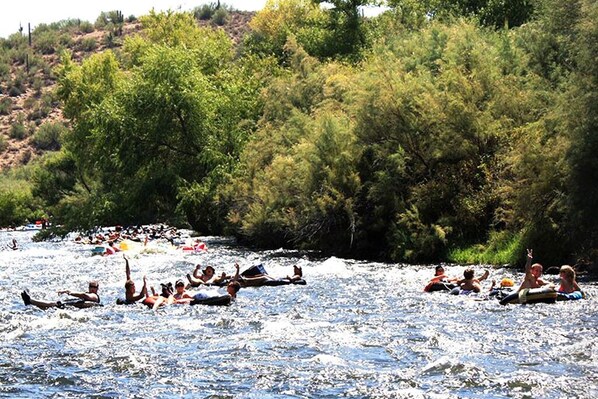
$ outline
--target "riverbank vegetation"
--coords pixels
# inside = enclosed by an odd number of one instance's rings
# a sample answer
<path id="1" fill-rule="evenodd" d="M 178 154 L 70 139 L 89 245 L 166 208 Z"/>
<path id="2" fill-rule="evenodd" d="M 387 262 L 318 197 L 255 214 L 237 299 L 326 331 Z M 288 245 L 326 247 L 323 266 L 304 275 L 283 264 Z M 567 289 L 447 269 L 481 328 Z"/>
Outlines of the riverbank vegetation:
<path id="1" fill-rule="evenodd" d="M 317 0 L 272 0 L 250 21 L 251 30 L 238 45 L 219 29 L 198 26 L 192 13 L 153 13 L 139 18 L 141 31 L 124 39 L 122 47 L 92 54 L 79 63 L 64 51 L 56 73 L 59 97 L 70 128 L 60 134 L 60 149 L 47 154 L 28 177 L 32 196 L 56 223 L 79 229 L 100 225 L 163 221 L 189 226 L 205 234 L 230 234 L 253 246 L 315 249 L 343 256 L 405 262 L 449 261 L 515 264 L 529 246 L 547 263 L 595 261 L 598 251 L 598 165 L 594 159 L 598 148 L 598 65 L 598 5 L 591 0 L 483 1 L 479 2 L 420 0 L 387 0 L 388 10 L 375 17 L 364 17 L 358 8 L 373 2 L 352 0 L 326 2 L 334 7 L 322 8 Z"/>

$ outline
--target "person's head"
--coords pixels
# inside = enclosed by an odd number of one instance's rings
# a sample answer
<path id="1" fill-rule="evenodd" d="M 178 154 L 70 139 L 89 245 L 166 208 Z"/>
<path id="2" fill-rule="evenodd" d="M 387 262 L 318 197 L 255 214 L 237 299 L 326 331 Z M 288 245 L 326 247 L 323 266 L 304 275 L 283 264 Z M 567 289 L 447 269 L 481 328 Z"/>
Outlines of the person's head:
<path id="1" fill-rule="evenodd" d="M 209 277 L 213 276 L 215 272 L 215 269 L 211 266 L 207 266 L 207 267 L 203 269 L 203 274 Z"/>
<path id="2" fill-rule="evenodd" d="M 177 280 L 175 284 L 175 288 L 177 292 L 178 293 L 180 294 L 184 292 L 185 288 L 185 283 L 181 280 Z"/>
<path id="3" fill-rule="evenodd" d="M 541 264 L 537 263 L 531 266 L 531 273 L 534 277 L 538 278 L 542 275 L 543 271 L 543 267 Z"/>
<path id="4" fill-rule="evenodd" d="M 89 284 L 89 292 L 93 292 L 93 293 L 97 292 L 99 288 L 99 284 L 98 281 L 90 281 Z"/>
<path id="5" fill-rule="evenodd" d="M 130 280 L 127 280 L 125 284 L 125 288 L 126 292 L 130 292 L 134 293 L 135 291 L 135 284 L 133 280 L 129 279 Z"/>
<path id="6" fill-rule="evenodd" d="M 233 297 L 233 298 L 236 297 L 237 292 L 239 291 L 241 287 L 239 282 L 237 281 L 231 281 L 227 286 L 227 293 Z"/>
<path id="7" fill-rule="evenodd" d="M 173 286 L 171 282 L 167 283 L 161 283 L 161 296 L 169 298 L 168 297 L 173 294 L 174 291 Z"/>
<path id="8" fill-rule="evenodd" d="M 293 266 L 294 275 L 303 277 L 302 276 L 302 268 L 296 265 Z"/>
<path id="9" fill-rule="evenodd" d="M 469 280 L 473 279 L 474 275 L 474 270 L 472 269 L 466 269 L 463 274 L 465 279 Z"/>
<path id="10" fill-rule="evenodd" d="M 567 265 L 562 265 L 564 266 L 561 266 L 559 275 L 562 280 L 567 280 L 565 281 L 571 282 L 575 281 L 576 276 L 576 272 L 575 271 L 571 266 Z"/>
<path id="11" fill-rule="evenodd" d="M 439 265 L 437 267 L 436 265 L 435 272 L 435 276 L 438 276 L 444 274 L 444 270 L 443 266 Z"/>

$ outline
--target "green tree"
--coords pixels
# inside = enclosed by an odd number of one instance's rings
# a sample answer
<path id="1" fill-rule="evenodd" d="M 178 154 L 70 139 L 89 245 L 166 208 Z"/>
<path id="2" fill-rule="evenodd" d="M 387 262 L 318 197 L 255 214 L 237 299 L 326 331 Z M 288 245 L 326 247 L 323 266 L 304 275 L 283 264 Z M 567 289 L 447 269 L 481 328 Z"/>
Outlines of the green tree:
<path id="1" fill-rule="evenodd" d="M 443 19 L 447 17 L 456 16 L 474 17 L 478 19 L 482 25 L 497 28 L 497 29 L 517 27 L 527 22 L 533 18 L 536 0 L 457 0 L 453 1 L 435 0 L 388 0 L 388 5 L 394 8 L 405 9 L 419 8 L 425 14 L 438 19 Z"/>

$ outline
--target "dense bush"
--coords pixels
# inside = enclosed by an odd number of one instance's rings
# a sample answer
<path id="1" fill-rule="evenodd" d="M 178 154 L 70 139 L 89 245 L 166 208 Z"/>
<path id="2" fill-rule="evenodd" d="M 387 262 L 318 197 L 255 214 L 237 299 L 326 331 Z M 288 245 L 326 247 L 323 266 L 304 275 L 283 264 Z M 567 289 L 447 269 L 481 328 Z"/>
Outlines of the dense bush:
<path id="1" fill-rule="evenodd" d="M 196 19 L 201 20 L 210 20 L 214 14 L 216 10 L 216 6 L 217 7 L 215 3 L 212 3 L 208 4 L 204 4 L 200 6 L 195 7 L 193 10 L 193 14 Z"/>
<path id="2" fill-rule="evenodd" d="M 34 134 L 33 138 L 33 142 L 36 148 L 43 150 L 59 150 L 61 146 L 61 140 L 68 130 L 64 124 L 60 122 L 46 122 L 40 126 Z"/>
<path id="3" fill-rule="evenodd" d="M 44 30 L 34 35 L 33 44 L 37 51 L 43 54 L 52 54 L 58 49 L 59 43 L 59 35 L 56 31 L 52 30 Z"/>
<path id="4" fill-rule="evenodd" d="M 11 99 L 7 97 L 2 97 L 4 98 L 0 98 L 0 115 L 8 115 L 11 113 L 12 109 L 12 101 Z"/>
<path id="5" fill-rule="evenodd" d="M 19 121 L 12 123 L 9 133 L 10 138 L 14 139 L 21 140 L 27 137 L 28 130 L 27 129 L 23 123 L 24 122 L 17 122 Z"/>
<path id="6" fill-rule="evenodd" d="M 94 51 L 97 47 L 97 43 L 95 39 L 90 37 L 88 37 L 81 39 L 77 44 L 77 49 L 83 51 L 89 52 Z"/>
<path id="7" fill-rule="evenodd" d="M 215 24 L 219 26 L 224 26 L 229 18 L 229 13 L 225 8 L 221 7 L 221 8 L 216 9 L 211 18 L 211 21 Z"/>
<path id="8" fill-rule="evenodd" d="M 94 26 L 91 22 L 87 21 L 82 21 L 79 26 L 80 31 L 83 33 L 90 33 L 94 31 Z"/>
<path id="9" fill-rule="evenodd" d="M 37 199 L 33 197 L 30 188 L 31 184 L 28 180 L 4 174 L 0 175 L 0 226 L 5 227 L 22 225 L 32 220 L 35 220 L 44 216 L 41 205 Z"/>

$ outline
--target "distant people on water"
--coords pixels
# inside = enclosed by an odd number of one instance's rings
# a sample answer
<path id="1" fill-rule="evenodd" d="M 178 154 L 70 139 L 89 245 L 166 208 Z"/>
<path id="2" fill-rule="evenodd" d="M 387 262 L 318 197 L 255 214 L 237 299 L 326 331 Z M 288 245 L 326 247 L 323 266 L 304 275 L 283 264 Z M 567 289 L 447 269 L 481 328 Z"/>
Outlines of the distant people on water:
<path id="1" fill-rule="evenodd" d="M 73 292 L 69 290 L 64 290 L 58 291 L 59 295 L 65 294 L 77 298 L 76 300 L 54 301 L 37 300 L 32 298 L 27 290 L 22 292 L 21 296 L 25 305 L 31 305 L 36 306 L 42 309 L 46 309 L 55 307 L 59 308 L 63 308 L 67 305 L 83 308 L 100 304 L 100 298 L 98 293 L 99 287 L 99 283 L 96 281 L 89 281 L 88 292 Z"/>

